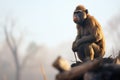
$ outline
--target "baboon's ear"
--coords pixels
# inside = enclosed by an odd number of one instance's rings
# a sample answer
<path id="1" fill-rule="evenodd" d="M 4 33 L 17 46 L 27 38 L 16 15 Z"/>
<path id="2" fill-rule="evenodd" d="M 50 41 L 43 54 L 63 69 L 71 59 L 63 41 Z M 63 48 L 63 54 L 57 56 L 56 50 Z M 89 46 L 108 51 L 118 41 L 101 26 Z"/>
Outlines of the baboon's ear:
<path id="1" fill-rule="evenodd" d="M 85 10 L 86 14 L 88 14 L 88 9 Z"/>

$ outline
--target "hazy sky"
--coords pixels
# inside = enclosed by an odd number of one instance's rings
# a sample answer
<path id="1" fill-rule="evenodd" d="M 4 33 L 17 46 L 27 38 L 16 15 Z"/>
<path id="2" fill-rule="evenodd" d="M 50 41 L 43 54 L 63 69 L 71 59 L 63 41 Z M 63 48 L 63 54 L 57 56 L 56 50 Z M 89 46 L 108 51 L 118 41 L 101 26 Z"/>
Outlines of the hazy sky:
<path id="1" fill-rule="evenodd" d="M 75 8 L 78 4 L 82 4 L 83 5 L 88 9 L 90 14 L 95 16 L 104 28 L 107 23 L 108 20 L 117 13 L 120 9 L 120 0 L 0 0 L 0 23 L 4 22 L 6 18 L 16 20 L 16 27 L 19 32 L 20 32 L 24 31 L 25 37 L 26 42 L 32 41 L 32 40 L 40 44 L 43 43 L 50 46 L 53 46 L 60 43 L 64 41 L 74 40 L 74 39 L 76 35 L 76 30 L 75 25 L 72 20 L 72 14 Z M 1 37 L 0 39 L 2 39 Z"/>

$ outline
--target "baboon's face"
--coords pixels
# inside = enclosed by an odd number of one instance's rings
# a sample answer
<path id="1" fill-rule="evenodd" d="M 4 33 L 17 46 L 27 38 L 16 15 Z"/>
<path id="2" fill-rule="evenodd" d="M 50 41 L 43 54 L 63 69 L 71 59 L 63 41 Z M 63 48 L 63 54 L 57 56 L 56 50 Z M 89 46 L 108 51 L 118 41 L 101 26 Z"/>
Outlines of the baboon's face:
<path id="1" fill-rule="evenodd" d="M 81 10 L 76 10 L 73 15 L 73 21 L 78 24 L 84 23 L 82 22 L 86 19 L 86 15 L 87 16 L 85 11 Z"/>

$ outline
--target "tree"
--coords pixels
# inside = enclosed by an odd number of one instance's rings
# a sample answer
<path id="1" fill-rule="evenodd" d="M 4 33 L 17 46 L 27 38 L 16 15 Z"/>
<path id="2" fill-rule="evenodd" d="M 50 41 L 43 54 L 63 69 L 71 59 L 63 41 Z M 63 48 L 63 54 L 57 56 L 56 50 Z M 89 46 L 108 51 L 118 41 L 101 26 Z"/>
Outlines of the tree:
<path id="1" fill-rule="evenodd" d="M 28 53 L 24 58 L 22 61 L 22 62 L 20 65 L 19 52 L 20 46 L 22 42 L 23 38 L 23 36 L 21 33 L 20 36 L 18 39 L 15 37 L 15 34 L 13 34 L 15 26 L 15 22 L 13 20 L 10 25 L 10 30 L 7 25 L 7 24 L 4 25 L 4 29 L 5 39 L 7 44 L 10 49 L 10 50 L 12 53 L 14 60 L 16 68 L 16 75 L 15 80 L 20 80 L 21 74 L 22 69 L 24 68 L 25 64 L 29 58 L 32 58 L 30 57 L 34 55 L 32 53 Z"/>
<path id="2" fill-rule="evenodd" d="M 12 33 L 13 31 L 14 25 L 12 24 L 11 26 L 12 28 L 10 32 L 7 31 L 7 27 L 8 26 L 4 25 L 4 29 L 6 40 L 7 43 L 13 55 L 16 66 L 16 80 L 20 80 L 20 75 L 19 77 L 20 73 L 20 66 L 18 56 L 18 49 L 19 45 L 20 44 L 16 43 L 15 38 L 14 38 Z"/>

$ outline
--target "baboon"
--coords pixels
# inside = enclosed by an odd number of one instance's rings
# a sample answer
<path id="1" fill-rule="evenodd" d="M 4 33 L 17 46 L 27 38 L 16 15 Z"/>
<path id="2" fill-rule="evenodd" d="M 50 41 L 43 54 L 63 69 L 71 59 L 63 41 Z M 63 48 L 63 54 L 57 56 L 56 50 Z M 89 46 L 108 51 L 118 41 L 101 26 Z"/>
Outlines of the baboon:
<path id="1" fill-rule="evenodd" d="M 103 57 L 105 53 L 105 40 L 101 25 L 99 23 L 94 17 L 89 14 L 87 9 L 82 5 L 78 5 L 75 10 L 73 14 L 73 20 L 76 24 L 77 31 L 77 35 L 75 40 L 72 45 L 72 48 L 73 52 L 77 52 L 78 58 L 84 62 L 84 61 L 89 60 L 93 60 L 95 58 L 99 57 Z"/>

